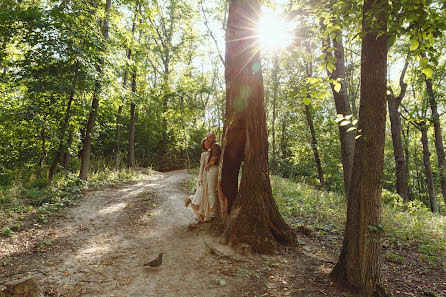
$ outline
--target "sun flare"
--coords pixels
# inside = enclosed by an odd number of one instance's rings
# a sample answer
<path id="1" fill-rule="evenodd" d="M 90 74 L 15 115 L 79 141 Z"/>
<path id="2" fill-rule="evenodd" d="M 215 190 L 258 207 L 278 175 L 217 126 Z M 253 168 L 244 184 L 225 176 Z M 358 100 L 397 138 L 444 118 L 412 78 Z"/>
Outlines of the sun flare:
<path id="1" fill-rule="evenodd" d="M 276 12 L 269 8 L 263 8 L 260 16 L 257 31 L 258 29 L 259 41 L 261 50 L 268 51 L 273 51 L 285 48 L 291 44 L 293 37 L 293 33 L 294 27 L 292 23 L 288 22 L 283 18 Z"/>

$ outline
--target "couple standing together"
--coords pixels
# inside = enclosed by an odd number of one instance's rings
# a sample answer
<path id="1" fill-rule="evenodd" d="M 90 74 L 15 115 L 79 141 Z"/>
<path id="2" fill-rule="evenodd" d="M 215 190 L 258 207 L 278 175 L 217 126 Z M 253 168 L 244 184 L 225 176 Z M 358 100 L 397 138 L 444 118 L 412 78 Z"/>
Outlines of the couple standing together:
<path id="1" fill-rule="evenodd" d="M 194 195 L 186 200 L 186 208 L 190 203 L 193 210 L 201 222 L 208 222 L 212 221 L 215 214 L 215 203 L 217 199 L 217 190 L 218 168 L 221 152 L 221 148 L 216 141 L 216 135 L 213 133 L 209 133 L 201 142 L 203 153 L 201 154 L 200 165 L 200 169 L 196 187 L 196 191 Z"/>

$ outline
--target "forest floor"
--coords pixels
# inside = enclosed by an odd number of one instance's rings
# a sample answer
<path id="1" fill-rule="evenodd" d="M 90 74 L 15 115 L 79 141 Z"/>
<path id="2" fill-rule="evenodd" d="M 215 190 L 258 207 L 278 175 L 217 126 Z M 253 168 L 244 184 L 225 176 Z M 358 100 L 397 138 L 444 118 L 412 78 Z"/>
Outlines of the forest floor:
<path id="1" fill-rule="evenodd" d="M 281 248 L 276 255 L 268 256 L 255 255 L 243 256 L 236 254 L 228 247 L 220 245 L 217 238 L 208 235 L 209 224 L 198 224 L 191 209 L 183 206 L 188 193 L 181 188 L 182 181 L 190 176 L 185 170 L 164 173 L 154 173 L 138 183 L 86 192 L 76 205 L 63 210 L 47 224 L 41 227 L 30 225 L 15 236 L 0 240 L 0 291 L 2 283 L 31 274 L 35 276 L 44 288 L 47 296 L 133 296 L 284 296 L 354 296 L 337 288 L 329 281 L 328 274 L 336 261 L 339 248 L 332 245 L 334 239 L 326 238 L 322 241 L 303 231 L 297 233 L 301 248 L 295 249 Z M 400 285 L 386 281 L 395 296 L 418 296 L 403 288 L 405 284 L 416 281 L 405 279 Z M 162 265 L 158 268 L 147 268 L 144 264 L 157 257 L 160 252 L 164 252 Z M 385 277 L 392 275 L 391 264 L 383 268 Z M 436 274 L 433 278 L 445 276 Z"/>

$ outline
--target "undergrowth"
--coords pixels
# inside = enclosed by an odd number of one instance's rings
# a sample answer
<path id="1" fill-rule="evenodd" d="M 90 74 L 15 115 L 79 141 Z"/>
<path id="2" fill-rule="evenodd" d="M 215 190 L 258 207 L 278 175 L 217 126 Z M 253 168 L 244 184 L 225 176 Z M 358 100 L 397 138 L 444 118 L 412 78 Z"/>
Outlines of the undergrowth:
<path id="1" fill-rule="evenodd" d="M 427 262 L 446 264 L 446 217 L 438 214 L 434 214 L 421 202 L 417 201 L 405 202 L 396 194 L 383 190 L 382 224 L 384 228 L 384 238 L 395 246 L 414 244 Z M 274 196 L 281 212 L 293 227 L 303 225 L 321 233 L 328 230 L 341 235 L 344 229 L 346 218 L 346 202 L 343 195 L 319 190 L 306 184 L 292 181 L 275 176 L 271 176 L 271 180 Z M 389 255 L 395 262 L 401 260 Z"/>
<path id="2" fill-rule="evenodd" d="M 27 216 L 35 214 L 37 221 L 35 224 L 46 223 L 50 215 L 54 213 L 64 206 L 68 206 L 73 204 L 81 197 L 82 191 L 87 190 L 99 189 L 103 187 L 134 182 L 144 178 L 151 172 L 149 170 L 145 172 L 134 170 L 123 170 L 119 171 L 106 169 L 99 172 L 90 174 L 87 181 L 80 180 L 75 174 L 71 174 L 58 177 L 48 188 L 44 179 L 34 179 L 27 183 L 16 182 L 10 187 L 6 189 L 0 189 L 0 235 L 7 236 L 14 236 L 15 232 L 20 229 L 21 223 Z"/>

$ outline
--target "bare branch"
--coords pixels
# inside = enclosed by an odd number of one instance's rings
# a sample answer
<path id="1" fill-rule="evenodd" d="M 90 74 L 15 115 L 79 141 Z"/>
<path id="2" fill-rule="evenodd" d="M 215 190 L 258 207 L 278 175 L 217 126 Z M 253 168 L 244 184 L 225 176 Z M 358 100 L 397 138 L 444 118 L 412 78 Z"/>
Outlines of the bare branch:
<path id="1" fill-rule="evenodd" d="M 203 5 L 203 1 L 200 1 L 200 5 L 203 13 L 204 19 L 204 23 L 206 26 L 208 30 L 210 35 L 214 42 L 220 59 L 223 64 L 224 65 L 225 65 L 225 61 L 222 55 L 220 50 L 216 39 L 214 35 L 209 26 L 207 18 Z"/>

